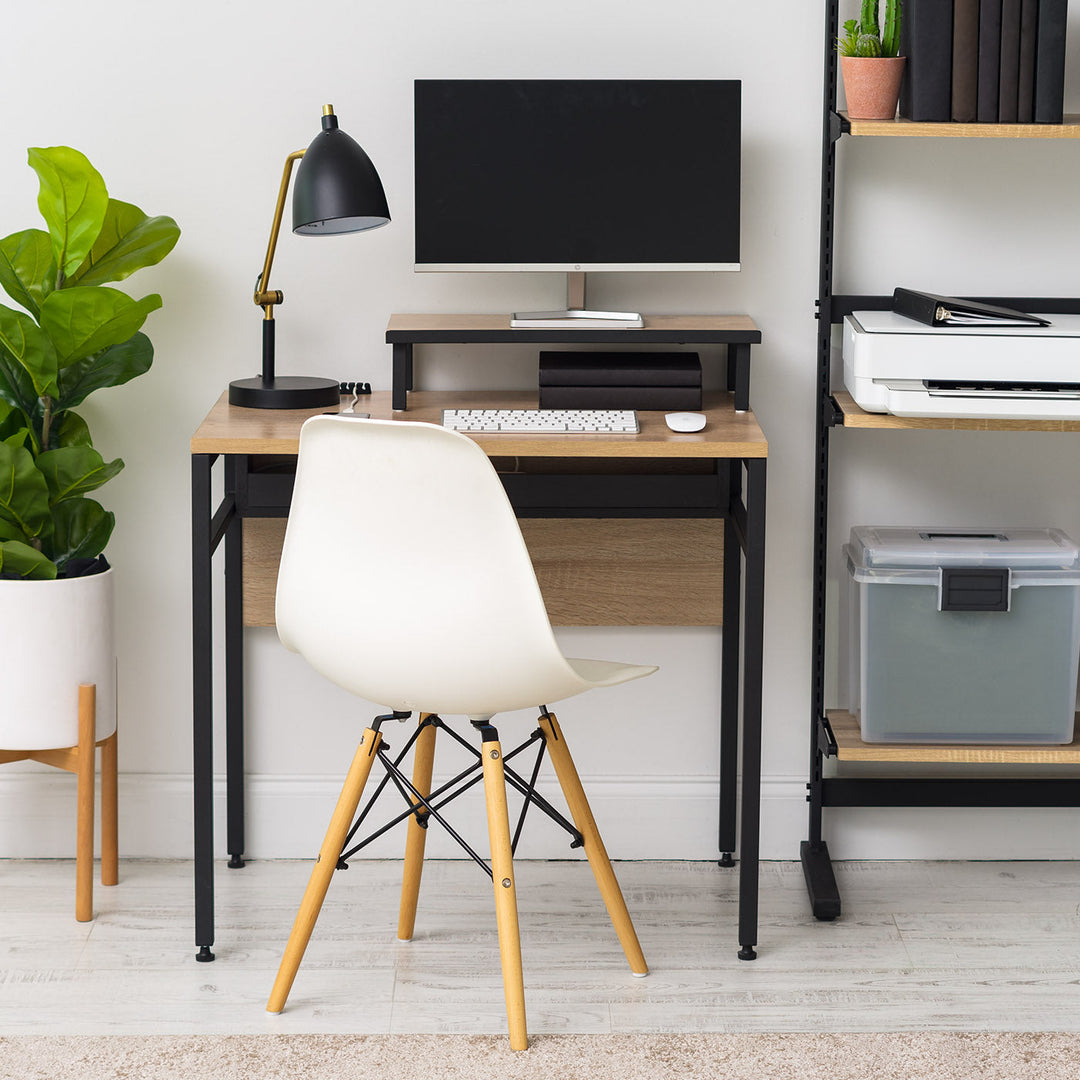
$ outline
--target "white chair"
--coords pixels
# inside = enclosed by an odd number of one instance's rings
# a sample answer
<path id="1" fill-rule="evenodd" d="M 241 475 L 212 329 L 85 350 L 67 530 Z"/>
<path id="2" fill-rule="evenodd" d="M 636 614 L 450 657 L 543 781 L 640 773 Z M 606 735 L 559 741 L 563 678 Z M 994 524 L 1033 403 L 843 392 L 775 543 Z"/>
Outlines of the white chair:
<path id="1" fill-rule="evenodd" d="M 376 758 L 396 774 L 395 783 L 409 799 L 402 817 L 409 820 L 398 937 L 412 938 L 428 820 L 445 821 L 431 785 L 436 730 L 445 730 L 442 715 L 465 715 L 480 733 L 481 749 L 472 749 L 485 789 L 497 925 L 511 1046 L 523 1050 L 528 1045 L 506 781 L 525 793 L 525 802 L 558 816 L 505 761 L 498 733 L 490 722 L 495 713 L 539 706 L 540 753 L 548 752 L 568 805 L 576 828 L 633 974 L 643 976 L 648 971 L 633 925 L 559 725 L 545 705 L 596 687 L 610 686 L 653 673 L 655 667 L 565 658 L 556 643 L 514 512 L 487 455 L 469 437 L 429 424 L 322 416 L 309 419 L 302 428 L 295 487 L 278 576 L 275 617 L 281 641 L 334 683 L 393 712 L 375 719 L 363 734 L 300 907 L 267 1008 L 282 1011 Z M 381 748 L 381 723 L 419 713 L 411 782 Z M 351 588 L 348 579 L 363 572 L 363 590 Z"/>

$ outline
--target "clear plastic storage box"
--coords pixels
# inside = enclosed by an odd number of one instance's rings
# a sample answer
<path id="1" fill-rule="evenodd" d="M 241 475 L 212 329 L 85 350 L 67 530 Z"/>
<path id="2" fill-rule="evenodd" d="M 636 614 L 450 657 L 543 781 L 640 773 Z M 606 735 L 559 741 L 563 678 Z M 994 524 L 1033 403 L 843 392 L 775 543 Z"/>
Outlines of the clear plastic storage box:
<path id="1" fill-rule="evenodd" d="M 1080 549 L 1060 529 L 997 529 L 979 530 L 860 526 L 853 528 L 844 552 L 850 583 L 851 648 L 849 709 L 859 717 L 864 742 L 951 743 L 1067 743 L 1072 742 L 1080 655 Z"/>

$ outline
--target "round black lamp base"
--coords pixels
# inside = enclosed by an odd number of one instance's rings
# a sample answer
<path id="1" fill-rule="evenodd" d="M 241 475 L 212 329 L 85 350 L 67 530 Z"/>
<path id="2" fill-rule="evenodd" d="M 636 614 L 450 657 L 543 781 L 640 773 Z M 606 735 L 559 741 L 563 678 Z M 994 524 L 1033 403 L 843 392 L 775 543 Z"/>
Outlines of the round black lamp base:
<path id="1" fill-rule="evenodd" d="M 299 376 L 282 376 L 267 381 L 260 377 L 236 380 L 229 384 L 229 403 L 240 407 L 270 409 L 312 409 L 338 405 L 340 401 L 339 383 L 326 378 Z"/>

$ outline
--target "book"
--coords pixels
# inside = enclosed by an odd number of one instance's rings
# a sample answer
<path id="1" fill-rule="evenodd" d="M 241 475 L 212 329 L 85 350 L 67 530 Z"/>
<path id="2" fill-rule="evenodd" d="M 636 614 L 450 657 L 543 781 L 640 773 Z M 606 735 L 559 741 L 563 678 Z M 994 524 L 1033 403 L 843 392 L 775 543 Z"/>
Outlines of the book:
<path id="1" fill-rule="evenodd" d="M 539 408 L 601 409 L 679 410 L 696 411 L 702 408 L 702 392 L 700 387 L 676 386 L 541 386 L 539 390 Z"/>
<path id="2" fill-rule="evenodd" d="M 1018 90 L 1017 123 L 1032 123 L 1034 119 L 1034 95 L 1036 43 L 1038 0 L 1021 0 L 1020 43 L 1018 77 Z"/>
<path id="3" fill-rule="evenodd" d="M 999 68 L 998 120 L 1002 123 L 1015 123 L 1017 119 L 1021 8 L 1021 0 L 1002 0 L 1000 61 Z"/>
<path id="4" fill-rule="evenodd" d="M 1002 0 L 980 0 L 979 13 L 977 120 L 981 122 L 998 122 L 998 104 L 1000 61 Z"/>
<path id="5" fill-rule="evenodd" d="M 893 295 L 893 312 L 933 327 L 964 326 L 1005 326 L 1050 325 L 1049 321 L 1041 317 L 1013 309 L 947 296 L 923 292 L 897 287 Z"/>
<path id="6" fill-rule="evenodd" d="M 1033 119 L 1037 123 L 1061 123 L 1063 118 L 1066 26 L 1067 22 L 1067 0 L 1039 0 L 1037 18 Z"/>
<path id="7" fill-rule="evenodd" d="M 951 118 L 957 122 L 974 122 L 977 116 L 979 0 L 954 0 L 951 102 Z"/>
<path id="8" fill-rule="evenodd" d="M 701 388 L 702 376 L 699 355 L 695 352 L 657 352 L 653 353 L 561 351 L 541 351 L 539 355 L 539 386 L 683 386 Z"/>
<path id="9" fill-rule="evenodd" d="M 951 117 L 952 62 L 953 54 L 953 0 L 905 0 L 901 25 L 901 54 L 907 57 L 899 98 L 899 116 L 914 121 L 949 121 Z"/>

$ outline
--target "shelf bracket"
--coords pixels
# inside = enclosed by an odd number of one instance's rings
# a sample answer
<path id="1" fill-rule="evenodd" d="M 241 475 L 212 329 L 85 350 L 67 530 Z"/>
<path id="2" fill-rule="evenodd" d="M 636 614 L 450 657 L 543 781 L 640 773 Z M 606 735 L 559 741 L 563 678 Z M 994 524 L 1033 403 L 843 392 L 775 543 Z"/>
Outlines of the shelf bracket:
<path id="1" fill-rule="evenodd" d="M 835 757 L 839 751 L 834 733 L 827 717 L 823 716 L 819 718 L 817 733 L 817 744 L 818 750 L 824 757 Z"/>
<path id="2" fill-rule="evenodd" d="M 851 128 L 848 120 L 835 111 L 830 111 L 828 122 L 828 133 L 830 142 L 834 143 L 838 141 L 842 135 L 850 132 Z"/>
<path id="3" fill-rule="evenodd" d="M 829 394 L 824 398 L 823 405 L 823 421 L 826 428 L 838 426 L 843 426 L 845 421 L 843 411 L 833 395 Z"/>

